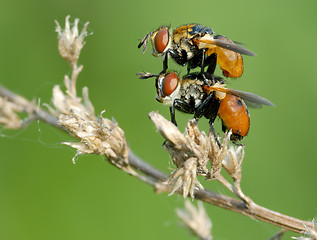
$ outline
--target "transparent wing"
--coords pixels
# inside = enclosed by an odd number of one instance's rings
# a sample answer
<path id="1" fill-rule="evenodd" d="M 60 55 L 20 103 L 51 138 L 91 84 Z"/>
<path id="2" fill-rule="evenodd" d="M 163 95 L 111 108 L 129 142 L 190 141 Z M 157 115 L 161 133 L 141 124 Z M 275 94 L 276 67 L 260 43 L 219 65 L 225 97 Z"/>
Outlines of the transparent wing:
<path id="1" fill-rule="evenodd" d="M 193 39 L 193 41 L 197 43 L 199 48 L 212 48 L 216 46 L 218 46 L 235 52 L 246 55 L 251 56 L 256 56 L 256 54 L 242 46 L 234 43 L 234 42 L 231 43 L 222 39 L 219 39 L 215 38 L 211 35 L 207 35 L 202 38 L 198 39 Z"/>
<path id="2" fill-rule="evenodd" d="M 245 92 L 233 89 L 221 87 L 213 86 L 204 86 L 205 89 L 210 92 L 213 91 L 218 91 L 235 95 L 239 97 L 244 100 L 249 107 L 257 108 L 261 108 L 263 104 L 264 105 L 271 106 L 275 106 L 272 102 L 265 98 L 249 92 Z"/>

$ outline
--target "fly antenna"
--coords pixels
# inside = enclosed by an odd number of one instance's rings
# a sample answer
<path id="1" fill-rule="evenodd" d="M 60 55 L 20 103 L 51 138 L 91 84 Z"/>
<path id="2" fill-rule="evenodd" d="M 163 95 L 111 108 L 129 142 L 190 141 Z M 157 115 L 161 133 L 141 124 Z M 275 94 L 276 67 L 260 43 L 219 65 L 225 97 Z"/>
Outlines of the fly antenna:
<path id="1" fill-rule="evenodd" d="M 142 54 L 143 52 L 143 55 L 146 50 L 148 45 L 148 43 L 149 39 L 152 34 L 152 32 L 150 32 L 144 36 L 138 45 L 138 48 L 141 48 L 143 44 Z"/>
<path id="2" fill-rule="evenodd" d="M 140 77 L 138 78 L 141 79 L 146 79 L 155 77 L 159 76 L 157 74 L 153 74 L 148 72 L 139 72 L 135 74 Z"/>

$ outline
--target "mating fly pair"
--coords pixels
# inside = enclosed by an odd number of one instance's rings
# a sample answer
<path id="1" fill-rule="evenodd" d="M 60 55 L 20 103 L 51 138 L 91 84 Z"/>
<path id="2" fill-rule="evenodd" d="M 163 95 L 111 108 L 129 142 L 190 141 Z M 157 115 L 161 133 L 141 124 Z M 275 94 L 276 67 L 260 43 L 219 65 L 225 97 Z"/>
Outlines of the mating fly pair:
<path id="1" fill-rule="evenodd" d="M 222 70 L 224 76 L 233 78 L 240 77 L 243 72 L 243 60 L 241 54 L 255 56 L 255 54 L 225 37 L 218 35 L 214 35 L 212 29 L 195 24 L 189 24 L 177 28 L 172 32 L 168 27 L 162 26 L 155 31 L 147 34 L 138 45 L 139 49 L 143 44 L 143 54 L 147 48 L 149 39 L 151 39 L 153 49 L 152 50 L 152 55 L 164 57 L 163 64 L 163 69 L 160 74 L 142 73 L 137 74 L 142 79 L 156 77 L 156 86 L 157 94 L 156 99 L 160 102 L 169 106 L 171 115 L 171 120 L 176 126 L 175 109 L 189 114 L 193 114 L 196 120 L 202 117 L 209 119 L 210 127 L 215 135 L 213 124 L 217 116 L 221 119 L 223 132 L 230 128 L 233 134 L 230 138 L 234 141 L 241 140 L 248 133 L 250 125 L 250 118 L 248 109 L 244 101 L 255 107 L 260 107 L 263 105 L 273 106 L 273 104 L 268 100 L 252 93 L 244 92 L 225 87 L 225 79 L 213 75 L 217 64 L 218 64 Z M 187 75 L 180 77 L 178 73 L 171 71 L 166 73 L 168 66 L 168 57 L 170 57 L 177 63 L 183 66 L 187 65 Z M 190 70 L 199 66 L 201 69 L 200 73 L 190 73 Z M 203 69 L 208 66 L 207 72 Z"/>

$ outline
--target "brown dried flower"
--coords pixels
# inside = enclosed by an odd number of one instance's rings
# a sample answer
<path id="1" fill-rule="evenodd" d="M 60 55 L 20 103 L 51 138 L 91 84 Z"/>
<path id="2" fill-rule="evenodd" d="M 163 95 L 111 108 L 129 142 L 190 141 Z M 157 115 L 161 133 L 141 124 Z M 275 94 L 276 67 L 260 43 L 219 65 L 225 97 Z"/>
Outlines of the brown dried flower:
<path id="1" fill-rule="evenodd" d="M 222 163 L 224 159 L 227 154 L 228 145 L 232 133 L 231 130 L 224 134 L 223 140 L 220 146 L 218 145 L 214 136 L 211 132 L 209 135 L 209 140 L 211 148 L 208 155 L 211 163 L 211 169 L 208 178 L 211 179 L 215 178 L 215 176 L 219 174 L 221 170 Z"/>
<path id="2" fill-rule="evenodd" d="M 71 114 L 60 114 L 58 122 L 68 130 L 76 138 L 80 139 L 80 142 L 66 142 L 62 143 L 77 149 L 77 154 L 92 154 L 106 155 L 109 161 L 117 167 L 134 174 L 134 171 L 129 167 L 128 158 L 129 151 L 123 130 L 119 127 L 117 123 L 106 118 L 102 118 L 103 111 L 98 118 L 92 117 L 88 114 L 73 109 Z"/>
<path id="3" fill-rule="evenodd" d="M 118 167 L 123 169 L 130 173 L 134 173 L 128 164 L 128 157 L 129 149 L 123 131 L 116 122 L 110 120 L 102 117 L 103 111 L 98 118 L 96 118 L 93 106 L 88 95 L 88 88 L 83 88 L 83 98 L 78 97 L 73 94 L 70 88 L 72 88 L 71 80 L 65 76 L 66 94 L 62 91 L 58 85 L 54 87 L 52 101 L 55 108 L 49 108 L 51 112 L 58 116 L 58 123 L 66 128 L 72 135 L 80 140 L 80 142 L 65 142 L 64 144 L 68 145 L 78 150 L 77 155 L 86 153 L 90 154 L 92 153 L 101 155 L 105 154 L 111 163 L 112 163 Z"/>
<path id="4" fill-rule="evenodd" d="M 181 168 L 179 168 L 172 173 L 170 177 L 165 183 L 166 184 L 170 184 L 175 180 L 176 180 L 174 184 L 173 188 L 170 194 L 169 195 L 173 194 L 182 187 L 183 189 L 183 197 L 186 198 L 189 193 L 192 199 L 194 198 L 194 194 L 195 186 L 202 190 L 204 189 L 203 187 L 197 179 L 197 159 L 192 157 L 186 160 Z"/>
<path id="5" fill-rule="evenodd" d="M 176 212 L 178 216 L 184 223 L 187 228 L 195 235 L 204 240 L 212 240 L 211 232 L 212 224 L 212 223 L 206 212 L 204 207 L 203 206 L 202 202 L 198 201 L 198 208 L 195 207 L 189 200 L 185 200 L 185 209 L 176 209 Z"/>
<path id="6" fill-rule="evenodd" d="M 58 116 L 58 123 L 67 129 L 72 135 L 80 140 L 80 142 L 65 142 L 63 143 L 74 148 L 78 151 L 76 156 L 80 154 L 90 154 L 92 153 L 102 155 L 106 155 L 110 162 L 119 167 L 132 174 L 134 171 L 129 167 L 128 158 L 129 151 L 123 130 L 118 125 L 116 122 L 102 117 L 103 111 L 98 118 L 95 115 L 93 106 L 88 97 L 88 88 L 83 88 L 83 99 L 73 95 L 69 89 L 71 86 L 70 81 L 67 77 L 65 80 L 67 89 L 65 95 L 61 90 L 59 86 L 55 86 L 53 90 L 53 97 L 52 101 L 55 108 L 56 109 L 50 108 L 51 112 Z"/>
<path id="7" fill-rule="evenodd" d="M 230 139 L 231 132 L 225 134 L 224 140 L 220 147 L 217 144 L 214 136 L 211 132 L 208 137 L 204 132 L 199 130 L 195 120 L 190 120 L 187 125 L 185 134 L 181 133 L 175 125 L 156 112 L 152 112 L 148 115 L 154 123 L 158 130 L 167 141 L 164 146 L 171 156 L 174 163 L 178 169 L 174 171 L 166 182 L 166 184 L 172 184 L 174 181 L 174 187 L 172 188 L 171 195 L 182 187 L 184 198 L 189 194 L 193 199 L 195 186 L 202 190 L 204 188 L 197 179 L 197 175 L 205 176 L 211 179 L 220 172 L 223 160 L 227 152 L 227 145 Z M 209 161 L 211 164 L 211 171 L 209 171 L 207 165 Z"/>
<path id="8" fill-rule="evenodd" d="M 59 51 L 63 58 L 70 62 L 73 69 L 71 79 L 66 75 L 64 81 L 66 88 L 65 94 L 57 84 L 53 89 L 53 95 L 52 102 L 55 108 L 49 107 L 50 112 L 58 117 L 58 123 L 69 131 L 71 135 L 79 139 L 81 142 L 65 142 L 63 143 L 77 149 L 77 153 L 73 160 L 75 164 L 75 157 L 80 154 L 94 154 L 105 155 L 111 163 L 131 174 L 136 174 L 129 165 L 128 158 L 129 151 L 123 130 L 118 125 L 116 122 L 103 117 L 104 110 L 97 119 L 95 115 L 94 107 L 89 99 L 88 92 L 88 88 L 84 87 L 82 93 L 82 98 L 77 96 L 76 86 L 76 82 L 78 75 L 82 70 L 82 66 L 77 67 L 77 61 L 84 44 L 83 40 L 87 35 L 87 31 L 88 21 L 84 26 L 81 33 L 78 32 L 78 25 L 79 19 L 75 19 L 74 26 L 70 30 L 69 16 L 67 16 L 64 31 L 56 20 L 57 25 L 56 30 L 58 34 L 58 45 Z"/>
<path id="9" fill-rule="evenodd" d="M 62 57 L 66 59 L 71 65 L 76 65 L 80 54 L 80 52 L 83 47 L 85 43 L 84 38 L 88 35 L 86 30 L 89 23 L 90 22 L 86 22 L 83 27 L 81 33 L 79 34 L 78 28 L 78 24 L 79 20 L 77 17 L 74 22 L 74 25 L 71 29 L 70 26 L 69 20 L 70 16 L 68 15 L 66 18 L 65 25 L 65 29 L 62 29 L 57 21 L 55 21 L 57 26 L 56 27 L 56 31 L 58 34 L 58 49 Z"/>
<path id="10" fill-rule="evenodd" d="M 242 164 L 244 157 L 245 152 L 244 151 L 244 146 L 241 146 L 235 147 L 232 145 L 230 145 L 228 152 L 224 159 L 222 163 L 223 166 L 229 174 L 234 180 L 235 181 L 240 181 L 241 179 L 241 170 Z"/>

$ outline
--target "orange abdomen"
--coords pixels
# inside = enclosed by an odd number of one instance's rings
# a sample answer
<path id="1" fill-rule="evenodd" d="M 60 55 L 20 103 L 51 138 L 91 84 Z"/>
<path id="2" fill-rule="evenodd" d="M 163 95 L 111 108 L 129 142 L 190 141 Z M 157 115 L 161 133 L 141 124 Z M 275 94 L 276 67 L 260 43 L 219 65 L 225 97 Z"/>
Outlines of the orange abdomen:
<path id="1" fill-rule="evenodd" d="M 209 48 L 206 52 L 208 56 L 212 54 L 212 53 L 216 53 L 217 55 L 217 62 L 222 70 L 224 76 L 232 78 L 236 78 L 241 76 L 243 72 L 244 67 L 243 64 L 243 60 L 242 55 L 238 53 L 221 47 L 216 46 L 213 48 Z M 220 39 L 225 41 L 229 43 L 233 43 L 231 40 L 225 37 L 221 36 L 217 36 L 217 39 Z"/>
<path id="2" fill-rule="evenodd" d="M 217 52 L 217 62 L 221 68 L 224 76 L 232 78 L 237 78 L 241 76 L 243 72 L 243 60 L 241 54 L 228 50 L 223 48 L 217 47 L 216 54 Z"/>
<path id="3" fill-rule="evenodd" d="M 234 95 L 230 94 L 226 94 L 226 97 L 223 99 L 221 101 L 218 112 L 218 115 L 221 119 L 223 124 L 227 129 L 231 129 L 233 133 L 242 137 L 246 136 L 249 130 L 250 124 L 250 118 L 248 110 L 244 102 L 238 97 Z"/>

